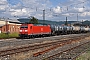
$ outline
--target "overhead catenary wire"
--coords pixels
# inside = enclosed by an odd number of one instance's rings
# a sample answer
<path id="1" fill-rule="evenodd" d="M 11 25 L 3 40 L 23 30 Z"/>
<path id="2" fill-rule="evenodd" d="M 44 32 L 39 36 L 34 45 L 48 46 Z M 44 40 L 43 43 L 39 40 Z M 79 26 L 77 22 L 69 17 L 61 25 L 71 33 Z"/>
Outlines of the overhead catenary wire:
<path id="1" fill-rule="evenodd" d="M 39 11 L 42 12 L 43 11 L 43 7 L 42 10 L 40 10 L 42 9 L 37 6 L 33 7 L 32 6 L 28 6 L 24 5 L 23 1 L 22 3 L 23 0 L 18 1 L 20 2 L 21 6 L 20 8 L 22 12 L 23 8 L 30 9 L 32 9 L 37 12 L 31 12 L 33 13 L 37 13 L 37 15 Z M 86 0 L 81 2 L 75 3 L 73 3 L 66 6 L 64 5 L 65 6 L 60 6 L 61 11 L 64 12 L 69 11 L 70 7 L 73 6 L 85 3 L 86 2 L 90 0 Z M 49 13 L 48 12 L 52 14 L 54 14 L 53 9 L 53 7 L 48 7 L 50 8 L 45 8 L 45 14 Z M 66 7 L 66 11 L 63 11 L 63 8 Z M 58 2 L 58 0 L 54 0 L 57 2 Z M 85 8 L 85 6 L 81 7 L 84 8 Z M 59 15 L 58 13 L 57 18 Z M 47 0 L 43 1 L 45 2 Z M 12 7 L 13 7 L 13 6 L 12 5 Z M 13 11 L 12 10 L 12 12 L 13 12 Z"/>

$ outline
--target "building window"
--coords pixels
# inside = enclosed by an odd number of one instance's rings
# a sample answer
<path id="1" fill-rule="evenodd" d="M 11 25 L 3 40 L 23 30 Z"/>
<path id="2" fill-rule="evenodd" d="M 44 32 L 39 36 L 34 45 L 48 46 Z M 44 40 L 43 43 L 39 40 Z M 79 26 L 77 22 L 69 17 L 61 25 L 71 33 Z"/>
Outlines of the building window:
<path id="1" fill-rule="evenodd" d="M 5 32 L 5 27 L 4 30 Z"/>

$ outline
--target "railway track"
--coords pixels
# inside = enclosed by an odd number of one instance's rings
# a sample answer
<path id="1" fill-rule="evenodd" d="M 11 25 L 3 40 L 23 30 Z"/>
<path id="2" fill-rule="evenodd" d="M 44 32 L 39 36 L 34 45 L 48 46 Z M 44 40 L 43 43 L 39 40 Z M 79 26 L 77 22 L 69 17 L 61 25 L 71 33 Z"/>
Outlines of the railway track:
<path id="1" fill-rule="evenodd" d="M 79 37 L 81 36 L 77 37 L 73 38 L 75 39 L 71 38 L 67 40 L 65 40 L 53 42 L 41 44 L 38 44 L 30 46 L 26 46 L 18 48 L 14 48 L 1 51 L 0 52 L 0 57 L 3 56 L 11 55 L 14 54 L 28 51 L 42 48 L 46 47 L 50 47 L 50 48 L 41 52 L 39 52 L 32 55 L 35 57 L 39 55 L 43 54 L 52 50 L 61 46 L 72 43 L 72 42 L 76 42 L 86 37 L 84 36 Z"/>
<path id="2" fill-rule="evenodd" d="M 66 40 L 61 41 L 60 44 L 58 41 L 55 45 L 54 43 L 54 46 L 49 47 L 49 48 L 39 52 L 33 54 L 34 57 L 41 55 L 48 52 L 57 48 L 64 45 L 74 43 L 72 42 L 77 42 L 81 40 L 82 39 L 78 37 L 78 38 Z M 83 38 L 84 38 L 84 37 L 83 36 Z"/>
<path id="3" fill-rule="evenodd" d="M 90 49 L 89 45 L 90 47 L 90 41 L 85 43 L 84 43 L 74 47 L 68 49 L 53 55 L 48 57 L 45 59 L 43 60 L 76 60 L 76 58 L 87 50 L 88 50 L 89 47 Z"/>

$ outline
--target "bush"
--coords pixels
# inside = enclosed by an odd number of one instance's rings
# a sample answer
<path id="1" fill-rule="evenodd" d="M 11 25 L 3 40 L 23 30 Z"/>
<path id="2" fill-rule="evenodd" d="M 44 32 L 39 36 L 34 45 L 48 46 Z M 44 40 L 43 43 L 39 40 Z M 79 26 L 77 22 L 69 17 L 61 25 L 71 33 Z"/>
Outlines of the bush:
<path id="1" fill-rule="evenodd" d="M 0 36 L 0 38 L 7 38 L 9 36 L 4 33 L 1 33 Z"/>
<path id="2" fill-rule="evenodd" d="M 19 37 L 18 33 L 7 34 L 5 33 L 1 33 L 0 36 L 0 38 L 4 38 L 4 39 L 8 38 Z"/>
<path id="3" fill-rule="evenodd" d="M 19 37 L 19 34 L 17 33 L 13 33 L 8 35 L 10 36 L 8 37 Z"/>

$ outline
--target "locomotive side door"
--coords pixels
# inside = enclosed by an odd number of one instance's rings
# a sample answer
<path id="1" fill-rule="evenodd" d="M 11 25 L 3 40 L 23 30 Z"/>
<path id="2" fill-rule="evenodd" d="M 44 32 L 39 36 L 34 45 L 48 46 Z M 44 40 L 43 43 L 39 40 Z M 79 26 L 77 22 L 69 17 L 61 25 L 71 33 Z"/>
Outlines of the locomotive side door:
<path id="1" fill-rule="evenodd" d="M 33 26 L 30 26 L 30 35 L 33 35 Z"/>

